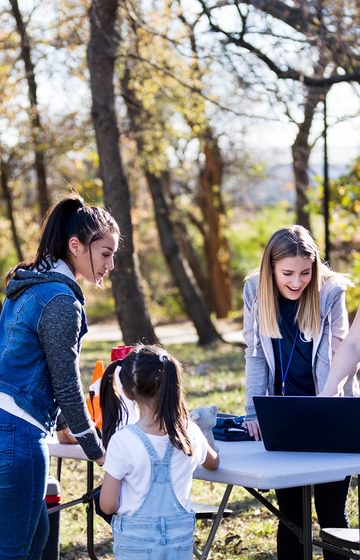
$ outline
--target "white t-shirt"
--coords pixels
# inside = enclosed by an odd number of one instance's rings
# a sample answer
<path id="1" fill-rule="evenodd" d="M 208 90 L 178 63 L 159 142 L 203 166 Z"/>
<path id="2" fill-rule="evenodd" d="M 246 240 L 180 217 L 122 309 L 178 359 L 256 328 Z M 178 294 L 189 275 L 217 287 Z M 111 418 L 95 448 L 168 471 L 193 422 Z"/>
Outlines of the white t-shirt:
<path id="1" fill-rule="evenodd" d="M 129 515 L 137 511 L 145 499 L 150 487 L 151 464 L 149 455 L 142 441 L 138 435 L 125 428 L 114 433 L 110 440 L 106 453 L 104 467 L 105 471 L 113 477 L 122 481 L 121 488 L 119 514 Z M 187 511 L 191 510 L 190 496 L 193 471 L 200 465 L 204 463 L 207 453 L 207 440 L 197 425 L 189 420 L 188 427 L 188 433 L 193 452 L 192 456 L 188 456 L 183 452 L 174 448 L 171 461 L 171 478 L 176 497 Z M 168 436 L 146 434 L 160 458 L 164 457 L 168 441 Z"/>
<path id="2" fill-rule="evenodd" d="M 140 416 L 138 407 L 136 403 L 136 401 L 132 400 L 127 397 L 122 389 L 122 386 L 119 382 L 119 388 L 121 393 L 121 397 L 127 408 L 128 414 L 127 422 L 126 423 L 127 425 L 131 424 L 135 424 L 139 420 Z M 124 426 L 120 424 L 118 428 L 119 429 L 120 429 Z"/>

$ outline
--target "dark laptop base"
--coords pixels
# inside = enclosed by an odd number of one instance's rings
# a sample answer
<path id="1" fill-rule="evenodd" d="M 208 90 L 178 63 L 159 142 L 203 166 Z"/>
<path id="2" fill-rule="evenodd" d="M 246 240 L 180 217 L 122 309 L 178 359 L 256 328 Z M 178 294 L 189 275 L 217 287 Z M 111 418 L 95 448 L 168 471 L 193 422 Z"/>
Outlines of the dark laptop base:
<path id="1" fill-rule="evenodd" d="M 254 396 L 254 403 L 264 443 L 265 449 L 272 451 L 334 452 L 345 453 L 360 453 L 360 398 L 352 397 L 318 397 L 276 396 Z"/>

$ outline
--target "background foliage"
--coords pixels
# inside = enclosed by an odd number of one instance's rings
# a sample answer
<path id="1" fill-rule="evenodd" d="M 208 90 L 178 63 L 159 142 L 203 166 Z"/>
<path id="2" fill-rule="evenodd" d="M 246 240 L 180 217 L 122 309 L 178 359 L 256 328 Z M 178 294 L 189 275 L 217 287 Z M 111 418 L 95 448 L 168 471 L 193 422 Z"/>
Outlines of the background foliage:
<path id="1" fill-rule="evenodd" d="M 153 322 L 180 320 L 186 316 L 181 290 L 169 272 L 161 247 L 154 218 L 154 209 L 146 179 L 146 171 L 166 181 L 163 186 L 173 224 L 180 224 L 206 282 L 208 260 L 222 260 L 222 249 L 212 254 L 206 244 L 206 227 L 201 177 L 212 169 L 206 142 L 210 134 L 221 158 L 217 166 L 222 180 L 210 188 L 220 193 L 225 212 L 219 222 L 230 251 L 231 307 L 227 312 L 230 316 L 240 312 L 243 278 L 258 265 L 262 249 L 273 230 L 301 219 L 299 204 L 309 217 L 312 230 L 323 252 L 323 177 L 311 178 L 311 168 L 305 157 L 300 163 L 308 174 L 307 182 L 300 185 L 298 176 L 288 167 L 286 188 L 271 176 L 276 141 L 255 150 L 251 139 L 256 131 L 280 121 L 289 126 L 289 149 L 307 129 L 301 149 L 310 154 L 322 133 L 320 96 L 316 98 L 307 117 L 311 96 L 306 88 L 311 79 L 319 88 L 325 75 L 328 90 L 339 77 L 352 83 L 353 96 L 358 95 L 358 47 L 356 26 L 348 24 L 359 18 L 358 7 L 351 1 L 277 3 L 266 10 L 257 0 L 217 5 L 195 0 L 191 3 L 169 0 L 136 3 L 129 0 L 120 3 L 115 24 L 116 57 L 113 77 L 117 123 L 120 133 L 119 147 L 129 185 L 135 249 L 140 267 L 146 300 Z M 40 180 L 43 175 L 43 190 L 51 201 L 74 189 L 92 203 L 103 203 L 104 186 L 91 117 L 91 96 L 86 51 L 89 39 L 88 1 L 80 0 L 53 2 L 0 1 L 0 151 L 1 175 L 0 212 L 2 239 L 0 251 L 0 276 L 20 260 L 15 241 L 26 259 L 34 254 L 42 218 Z M 359 261 L 359 160 L 347 160 L 341 177 L 331 179 L 330 228 L 332 246 L 331 266 L 352 275 L 358 285 Z M 101 298 L 87 287 L 89 320 L 108 319 L 116 314 L 109 282 Z M 141 119 L 131 121 L 126 91 L 131 91 Z M 360 302 L 358 286 L 349 292 L 349 309 L 352 314 Z M 274 56 L 272 67 L 262 48 Z M 293 77 L 301 68 L 304 83 Z M 356 114 L 347 114 L 344 102 L 344 119 L 356 118 Z M 330 116 L 330 129 L 337 126 L 336 119 Z M 236 37 L 235 21 L 243 35 Z"/>

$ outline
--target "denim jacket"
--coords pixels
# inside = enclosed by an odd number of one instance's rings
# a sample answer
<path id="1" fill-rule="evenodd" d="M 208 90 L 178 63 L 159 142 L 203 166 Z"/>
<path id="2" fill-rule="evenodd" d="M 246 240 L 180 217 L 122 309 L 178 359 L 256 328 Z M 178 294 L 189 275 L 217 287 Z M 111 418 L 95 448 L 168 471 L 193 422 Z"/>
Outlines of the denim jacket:
<path id="1" fill-rule="evenodd" d="M 59 409 L 53 392 L 46 350 L 42 345 L 39 333 L 39 326 L 45 309 L 49 302 L 60 295 L 64 295 L 79 303 L 81 312 L 81 326 L 77 342 L 77 351 L 79 351 L 82 336 L 87 332 L 86 318 L 83 306 L 84 300 L 80 287 L 73 281 L 64 275 L 56 273 L 43 273 L 27 270 L 18 270 L 8 286 L 5 300 L 0 318 L 0 391 L 13 397 L 17 405 L 27 412 L 45 427 L 49 429 L 53 426 Z"/>

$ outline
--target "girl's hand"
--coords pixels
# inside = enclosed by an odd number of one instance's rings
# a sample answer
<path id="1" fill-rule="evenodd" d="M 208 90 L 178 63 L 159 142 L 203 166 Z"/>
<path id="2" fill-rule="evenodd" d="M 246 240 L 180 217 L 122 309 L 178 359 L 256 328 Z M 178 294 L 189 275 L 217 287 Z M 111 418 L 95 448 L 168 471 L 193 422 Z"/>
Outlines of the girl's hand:
<path id="1" fill-rule="evenodd" d="M 103 466 L 105 459 L 105 454 L 103 455 L 99 458 L 94 461 L 100 466 Z"/>
<path id="2" fill-rule="evenodd" d="M 68 427 L 67 427 L 62 430 L 60 430 L 56 432 L 59 443 L 68 444 L 76 444 L 78 443 L 76 439 L 73 435 Z"/>
<path id="3" fill-rule="evenodd" d="M 254 437 L 255 440 L 258 441 L 262 439 L 260 428 L 257 420 L 251 420 L 243 422 L 243 426 L 248 430 L 249 435 Z"/>
<path id="4" fill-rule="evenodd" d="M 210 470 L 215 470 L 218 468 L 219 464 L 219 456 L 217 452 L 212 447 L 208 442 L 207 449 L 207 454 L 204 463 L 201 465 Z"/>

